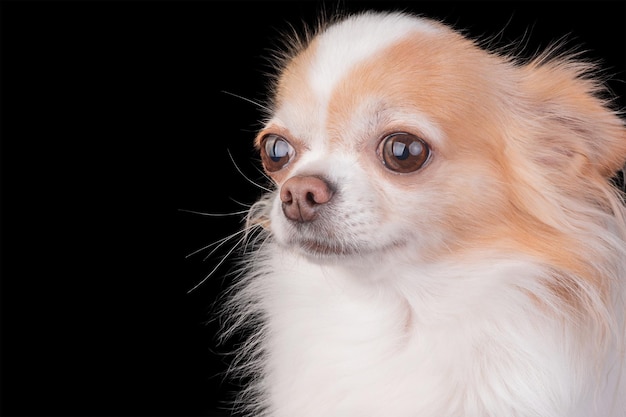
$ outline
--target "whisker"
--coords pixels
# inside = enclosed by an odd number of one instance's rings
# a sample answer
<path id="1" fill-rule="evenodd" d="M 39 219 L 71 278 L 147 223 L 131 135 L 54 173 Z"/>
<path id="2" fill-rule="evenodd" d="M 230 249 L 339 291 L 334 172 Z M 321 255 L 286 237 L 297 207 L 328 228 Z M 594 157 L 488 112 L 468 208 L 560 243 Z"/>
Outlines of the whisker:
<path id="1" fill-rule="evenodd" d="M 194 214 L 205 216 L 214 217 L 218 217 L 239 216 L 247 213 L 247 210 L 245 210 L 229 213 L 210 213 L 191 210 L 185 209 L 178 209 L 178 211 Z"/>
<path id="2" fill-rule="evenodd" d="M 243 229 L 236 232 L 198 249 L 184 257 L 188 258 L 204 251 L 210 250 L 204 258 L 205 261 L 218 251 L 222 247 L 230 242 L 235 242 L 227 252 L 211 270 L 208 274 L 190 289 L 188 290 L 188 294 L 194 291 L 203 284 L 217 272 L 237 249 L 248 250 L 249 245 L 256 245 L 260 237 L 256 232 L 263 227 L 259 224 L 252 224 L 248 221 Z M 210 213 L 185 209 L 179 209 L 179 211 L 198 215 L 212 217 L 224 217 L 247 214 L 249 219 L 250 211 L 256 203 L 251 205 L 240 202 L 230 198 L 236 203 L 245 208 L 245 210 L 229 213 Z M 235 160 L 230 150 L 227 150 L 230 159 L 237 172 L 247 181 L 251 184 L 267 193 L 272 193 L 273 190 L 258 183 L 247 176 L 241 169 Z M 271 109 L 255 101 L 227 91 L 221 92 L 250 103 L 270 113 Z M 259 170 L 265 178 L 271 181 L 265 173 Z"/>
<path id="3" fill-rule="evenodd" d="M 243 214 L 247 214 L 249 209 L 255 204 L 246 203 L 239 201 L 231 197 L 229 197 L 229 200 L 233 201 L 235 203 L 244 207 L 246 207 L 246 210 L 242 211 Z"/>
<path id="4" fill-rule="evenodd" d="M 233 238 L 239 235 L 243 235 L 241 239 L 238 240 L 235 246 L 239 246 L 247 240 L 248 233 L 247 229 L 243 229 L 232 234 L 224 238 L 205 247 L 208 248 L 213 245 L 217 244 L 204 258 L 205 261 L 210 257 L 222 246 Z"/>
<path id="5" fill-rule="evenodd" d="M 246 230 L 240 230 L 215 242 L 213 242 L 201 248 L 196 250 L 189 254 L 184 257 L 188 258 L 195 255 L 200 252 L 210 248 L 216 245 L 218 246 L 213 249 L 205 259 L 212 255 L 215 251 L 218 248 L 228 241 L 232 239 L 238 235 L 245 234 Z"/>
<path id="6" fill-rule="evenodd" d="M 252 239 L 251 237 L 252 233 L 256 232 L 257 229 L 264 229 L 260 224 L 255 224 L 245 228 L 243 231 L 245 232 L 244 236 L 243 247 L 243 251 L 247 253 L 249 251 L 248 247 L 250 246 L 254 247 L 258 246 L 258 240 L 263 237 L 261 233 L 257 233 Z"/>
<path id="7" fill-rule="evenodd" d="M 228 252 L 209 273 L 209 274 L 187 292 L 189 294 L 199 287 L 211 277 L 224 263 L 230 256 L 241 244 L 245 240 L 245 236 L 240 239 L 237 242 Z"/>
<path id="8" fill-rule="evenodd" d="M 255 166 L 255 169 L 265 178 L 270 182 L 272 182 L 272 181 L 271 177 L 268 176 L 266 172 L 261 169 L 257 166 Z"/>
<path id="9" fill-rule="evenodd" d="M 272 111 L 270 108 L 260 103 L 248 98 L 223 90 L 221 92 L 240 99 L 244 101 L 248 102 L 258 107 L 259 108 L 271 113 Z"/>
<path id="10" fill-rule="evenodd" d="M 259 184 L 252 180 L 244 174 L 238 166 L 233 157 L 230 151 L 228 149 L 228 153 L 231 160 L 233 164 L 239 173 L 245 179 L 252 184 L 261 189 L 267 192 L 271 192 L 272 190 Z"/>

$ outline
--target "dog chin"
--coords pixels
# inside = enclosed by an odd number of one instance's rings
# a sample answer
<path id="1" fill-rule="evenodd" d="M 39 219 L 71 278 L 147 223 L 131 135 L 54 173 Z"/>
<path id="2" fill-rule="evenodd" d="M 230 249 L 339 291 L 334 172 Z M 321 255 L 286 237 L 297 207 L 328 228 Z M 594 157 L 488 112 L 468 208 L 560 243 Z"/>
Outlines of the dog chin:
<path id="1" fill-rule="evenodd" d="M 393 241 L 387 244 L 377 246 L 373 246 L 369 243 L 348 243 L 337 241 L 327 241 L 311 239 L 300 239 L 286 245 L 295 249 L 301 255 L 309 259 L 318 263 L 333 263 L 340 262 L 361 261 L 375 257 L 405 247 L 406 243 L 402 241 Z"/>

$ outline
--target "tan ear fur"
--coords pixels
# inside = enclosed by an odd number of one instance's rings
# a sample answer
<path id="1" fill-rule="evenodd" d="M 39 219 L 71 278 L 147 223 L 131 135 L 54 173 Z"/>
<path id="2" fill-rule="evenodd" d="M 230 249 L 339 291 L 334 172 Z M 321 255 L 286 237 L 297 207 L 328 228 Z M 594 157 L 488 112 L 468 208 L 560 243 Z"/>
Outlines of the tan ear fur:
<path id="1" fill-rule="evenodd" d="M 570 58 L 541 56 L 522 67 L 524 90 L 529 93 L 529 116 L 534 119 L 528 121 L 539 134 L 534 136 L 540 140 L 539 146 L 543 148 L 539 162 L 545 165 L 550 165 L 569 174 L 572 169 L 584 174 L 590 169 L 608 178 L 624 167 L 626 160 L 626 128 L 624 122 L 610 106 L 610 102 L 602 97 L 609 94 L 601 81 L 593 76 L 595 69 L 593 65 Z"/>

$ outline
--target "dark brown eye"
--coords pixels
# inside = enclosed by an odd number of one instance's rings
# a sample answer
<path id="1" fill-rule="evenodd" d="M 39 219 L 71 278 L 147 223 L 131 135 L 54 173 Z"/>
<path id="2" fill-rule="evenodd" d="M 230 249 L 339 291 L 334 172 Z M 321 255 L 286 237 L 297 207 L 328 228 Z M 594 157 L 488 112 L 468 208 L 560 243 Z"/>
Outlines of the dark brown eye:
<path id="1" fill-rule="evenodd" d="M 382 140 L 381 144 L 380 155 L 385 166 L 390 170 L 401 173 L 407 173 L 415 171 L 421 168 L 427 161 L 430 155 L 430 149 L 424 141 L 416 136 L 408 133 L 393 133 Z"/>
<path id="2" fill-rule="evenodd" d="M 264 136 L 261 142 L 261 153 L 262 161 L 267 171 L 271 172 L 278 171 L 288 164 L 295 154 L 295 151 L 286 139 L 278 135 L 272 134 Z"/>

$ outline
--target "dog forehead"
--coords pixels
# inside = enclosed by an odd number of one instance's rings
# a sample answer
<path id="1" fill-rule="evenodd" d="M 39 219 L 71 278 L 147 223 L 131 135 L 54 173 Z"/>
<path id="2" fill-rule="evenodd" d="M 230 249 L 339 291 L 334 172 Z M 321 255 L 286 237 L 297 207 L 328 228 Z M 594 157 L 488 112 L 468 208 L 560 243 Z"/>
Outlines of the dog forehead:
<path id="1" fill-rule="evenodd" d="M 336 90 L 347 82 L 355 69 L 366 62 L 373 61 L 391 47 L 414 35 L 431 35 L 446 32 L 444 26 L 434 21 L 400 13 L 366 13 L 350 17 L 329 27 L 315 37 L 307 48 L 299 53 L 284 70 L 279 79 L 274 116 L 269 124 L 276 124 L 284 127 L 301 140 L 307 143 L 322 141 L 327 133 L 329 111 L 337 105 L 333 103 Z"/>
<path id="2" fill-rule="evenodd" d="M 338 83 L 359 63 L 373 57 L 385 49 L 416 32 L 425 33 L 439 33 L 442 29 L 433 22 L 425 19 L 398 13 L 381 14 L 367 13 L 358 16 L 352 17 L 330 27 L 316 38 L 314 42 L 315 51 L 307 75 L 308 84 L 314 94 L 323 102 L 328 102 Z"/>

